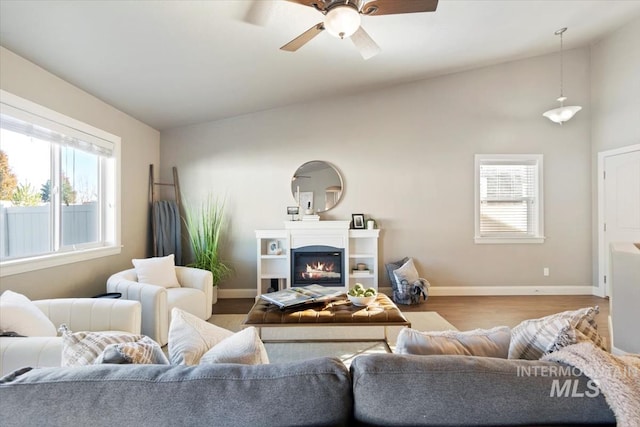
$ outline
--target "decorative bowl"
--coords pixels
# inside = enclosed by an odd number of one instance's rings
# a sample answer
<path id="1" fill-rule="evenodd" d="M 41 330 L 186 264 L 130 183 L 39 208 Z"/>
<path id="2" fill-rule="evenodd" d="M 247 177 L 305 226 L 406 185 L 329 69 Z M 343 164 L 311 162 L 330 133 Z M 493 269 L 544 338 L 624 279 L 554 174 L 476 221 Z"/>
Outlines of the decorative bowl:
<path id="1" fill-rule="evenodd" d="M 352 296 L 347 294 L 347 296 L 349 300 L 353 305 L 358 306 L 365 307 L 369 305 L 375 301 L 377 295 L 375 295 L 367 297 L 362 297 Z"/>

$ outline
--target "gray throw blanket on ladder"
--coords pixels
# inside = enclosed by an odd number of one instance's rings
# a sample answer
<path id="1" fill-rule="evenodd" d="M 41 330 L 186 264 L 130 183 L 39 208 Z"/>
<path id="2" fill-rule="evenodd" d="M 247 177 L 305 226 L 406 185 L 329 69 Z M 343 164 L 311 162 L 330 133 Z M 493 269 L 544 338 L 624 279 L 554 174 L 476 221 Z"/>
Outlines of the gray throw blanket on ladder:
<path id="1" fill-rule="evenodd" d="M 157 201 L 153 203 L 153 214 L 156 227 L 155 226 L 156 234 L 155 238 L 156 244 L 156 251 L 157 256 L 165 256 L 171 254 L 175 254 L 175 260 L 177 265 L 181 265 L 182 258 L 181 249 L 181 228 L 179 208 L 175 201 Z"/>

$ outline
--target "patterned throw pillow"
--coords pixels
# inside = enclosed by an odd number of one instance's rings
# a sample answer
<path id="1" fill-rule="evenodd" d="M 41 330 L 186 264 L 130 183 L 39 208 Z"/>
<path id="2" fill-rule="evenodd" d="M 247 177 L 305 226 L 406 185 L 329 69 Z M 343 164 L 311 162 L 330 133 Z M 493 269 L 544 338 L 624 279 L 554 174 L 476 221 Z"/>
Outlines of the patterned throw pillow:
<path id="1" fill-rule="evenodd" d="M 65 367 L 70 366 L 81 366 L 94 364 L 97 359 L 109 345 L 123 343 L 128 343 L 140 341 L 145 336 L 122 333 L 110 332 L 79 332 L 73 333 L 69 331 L 65 324 L 59 328 L 62 332 L 63 344 L 61 366 Z"/>
<path id="2" fill-rule="evenodd" d="M 144 335 L 139 341 L 133 342 L 127 342 L 116 344 L 109 344 L 94 362 L 94 364 L 170 364 L 158 343 Z"/>
<path id="3" fill-rule="evenodd" d="M 253 365 L 258 364 L 268 364 L 269 361 L 265 346 L 264 346 L 255 327 L 249 327 L 221 341 L 204 354 L 200 360 L 200 364 L 230 363 L 247 364 Z"/>
<path id="4" fill-rule="evenodd" d="M 599 312 L 599 306 L 594 306 L 572 311 L 567 311 L 536 319 L 525 320 L 511 330 L 511 341 L 509 352 L 509 359 L 522 359 L 537 360 L 544 355 L 570 344 L 589 340 L 599 347 L 606 350 L 603 339 L 598 333 L 595 317 Z"/>
<path id="5" fill-rule="evenodd" d="M 511 336 L 509 326 L 499 326 L 488 330 L 479 329 L 461 332 L 455 331 L 422 332 L 409 328 L 403 328 L 398 335 L 395 353 L 400 354 L 427 355 L 459 355 L 507 358 Z"/>

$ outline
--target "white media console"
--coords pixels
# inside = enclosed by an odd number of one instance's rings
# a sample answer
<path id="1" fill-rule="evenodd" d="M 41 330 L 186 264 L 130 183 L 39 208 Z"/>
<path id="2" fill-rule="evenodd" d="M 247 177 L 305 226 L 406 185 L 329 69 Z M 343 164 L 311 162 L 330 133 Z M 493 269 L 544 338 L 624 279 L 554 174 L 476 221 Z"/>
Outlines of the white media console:
<path id="1" fill-rule="evenodd" d="M 256 230 L 257 248 L 257 295 L 268 292 L 274 280 L 279 289 L 289 288 L 292 284 L 292 264 L 291 255 L 292 249 L 315 246 L 326 246 L 343 250 L 344 254 L 341 269 L 344 279 L 344 287 L 345 291 L 356 283 L 361 283 L 366 287 L 378 288 L 378 249 L 379 229 L 350 229 L 350 221 L 285 221 L 283 230 Z M 365 271 L 357 271 L 358 264 L 364 264 Z"/>

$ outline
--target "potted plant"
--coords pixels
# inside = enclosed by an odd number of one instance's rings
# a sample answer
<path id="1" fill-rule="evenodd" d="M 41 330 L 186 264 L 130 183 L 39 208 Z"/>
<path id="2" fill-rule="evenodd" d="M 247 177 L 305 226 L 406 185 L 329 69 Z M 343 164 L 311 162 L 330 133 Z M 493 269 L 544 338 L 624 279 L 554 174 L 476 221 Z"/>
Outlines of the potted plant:
<path id="1" fill-rule="evenodd" d="M 193 255 L 193 261 L 186 266 L 207 270 L 211 272 L 213 276 L 214 295 L 213 303 L 217 302 L 217 286 L 223 280 L 231 274 L 231 268 L 222 261 L 220 257 L 220 248 L 225 224 L 224 215 L 224 200 L 221 202 L 209 195 L 207 199 L 202 202 L 198 208 L 187 208 L 185 211 L 186 216 L 185 221 L 189 241 Z"/>

